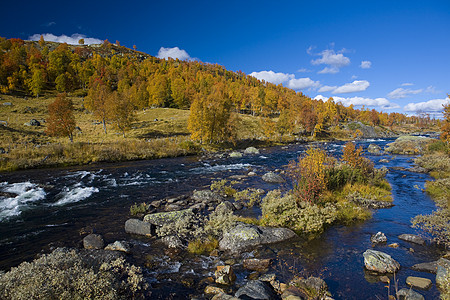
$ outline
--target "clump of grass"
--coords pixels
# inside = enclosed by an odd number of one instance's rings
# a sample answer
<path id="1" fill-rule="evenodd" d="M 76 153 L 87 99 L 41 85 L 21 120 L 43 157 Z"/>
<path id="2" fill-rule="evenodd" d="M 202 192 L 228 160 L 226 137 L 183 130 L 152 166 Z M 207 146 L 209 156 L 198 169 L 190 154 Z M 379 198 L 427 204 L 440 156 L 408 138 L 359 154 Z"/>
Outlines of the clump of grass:
<path id="1" fill-rule="evenodd" d="M 130 207 L 130 215 L 135 216 L 142 214 L 143 214 L 147 213 L 149 205 L 143 202 L 139 204 L 136 203 L 134 204 Z"/>
<path id="2" fill-rule="evenodd" d="M 378 201 L 391 202 L 393 201 L 392 196 L 390 191 L 380 187 L 376 186 L 369 185 L 365 184 L 357 183 L 355 184 L 348 184 L 343 188 L 342 193 L 346 198 L 357 196 L 362 198 L 367 199 Z"/>
<path id="3" fill-rule="evenodd" d="M 368 219 L 372 216 L 371 212 L 367 209 L 363 208 L 352 203 L 347 201 L 341 201 L 343 202 L 339 202 L 336 204 L 337 210 L 337 218 L 338 222 L 348 225 L 355 222 L 356 221 L 363 221 Z"/>
<path id="4" fill-rule="evenodd" d="M 219 243 L 218 239 L 210 235 L 204 239 L 199 239 L 193 240 L 188 243 L 188 248 L 187 248 L 190 253 L 199 255 L 202 254 L 207 254 L 218 247 Z"/>

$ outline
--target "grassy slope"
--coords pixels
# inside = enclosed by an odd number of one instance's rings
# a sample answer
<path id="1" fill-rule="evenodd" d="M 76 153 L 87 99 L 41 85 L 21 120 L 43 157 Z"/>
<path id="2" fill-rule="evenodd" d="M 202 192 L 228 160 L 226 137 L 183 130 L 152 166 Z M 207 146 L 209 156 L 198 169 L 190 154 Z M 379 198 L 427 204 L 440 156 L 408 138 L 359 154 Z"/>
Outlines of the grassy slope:
<path id="1" fill-rule="evenodd" d="M 102 125 L 96 120 L 92 114 L 83 110 L 82 98 L 76 97 L 71 98 L 74 104 L 76 122 L 82 131 L 76 131 L 74 135 L 74 143 L 70 143 L 68 139 L 64 137 L 60 138 L 50 137 L 45 134 L 46 126 L 45 120 L 48 115 L 48 105 L 56 99 L 51 96 L 36 98 L 27 98 L 5 95 L 1 95 L 0 106 L 0 121 L 7 121 L 7 126 L 0 126 L 0 147 L 5 149 L 8 153 L 0 154 L 0 171 L 51 166 L 84 164 L 99 161 L 114 161 L 157 158 L 193 154 L 198 152 L 200 147 L 190 142 L 190 134 L 187 128 L 189 114 L 188 110 L 165 108 L 153 108 L 137 112 L 136 119 L 131 128 L 126 134 L 126 139 L 110 125 L 107 126 L 108 134 L 104 133 Z M 262 136 L 259 126 L 259 118 L 243 115 L 241 119 L 238 140 L 251 139 Z M 38 127 L 23 125 L 32 119 L 36 119 L 42 124 Z M 12 102 L 12 106 L 2 104 L 7 102 Z"/>

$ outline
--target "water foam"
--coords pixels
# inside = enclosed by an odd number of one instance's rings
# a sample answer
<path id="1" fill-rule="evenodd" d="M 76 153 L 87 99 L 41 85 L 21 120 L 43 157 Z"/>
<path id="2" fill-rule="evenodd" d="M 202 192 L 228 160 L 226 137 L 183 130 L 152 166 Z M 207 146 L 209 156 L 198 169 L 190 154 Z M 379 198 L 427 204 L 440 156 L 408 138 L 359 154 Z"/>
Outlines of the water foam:
<path id="1" fill-rule="evenodd" d="M 14 197 L 0 197 L 0 221 L 4 220 L 11 217 L 20 215 L 23 209 L 24 209 L 32 203 L 46 198 L 46 193 L 43 188 L 37 185 L 30 182 L 23 182 L 19 183 L 10 184 L 6 183 L 2 183 L 1 187 L 3 192 L 11 193 L 18 195 Z"/>
<path id="2" fill-rule="evenodd" d="M 249 164 L 245 164 L 239 163 L 237 164 L 223 165 L 207 166 L 194 168 L 190 169 L 191 172 L 198 173 L 206 173 L 222 171 L 231 170 L 235 170 L 244 169 L 253 165 Z"/>
<path id="3" fill-rule="evenodd" d="M 65 205 L 71 203 L 75 203 L 83 200 L 89 197 L 94 193 L 99 192 L 99 188 L 89 187 L 82 187 L 79 183 L 71 188 L 65 187 L 64 190 L 57 196 L 61 197 L 54 205 L 58 206 Z"/>

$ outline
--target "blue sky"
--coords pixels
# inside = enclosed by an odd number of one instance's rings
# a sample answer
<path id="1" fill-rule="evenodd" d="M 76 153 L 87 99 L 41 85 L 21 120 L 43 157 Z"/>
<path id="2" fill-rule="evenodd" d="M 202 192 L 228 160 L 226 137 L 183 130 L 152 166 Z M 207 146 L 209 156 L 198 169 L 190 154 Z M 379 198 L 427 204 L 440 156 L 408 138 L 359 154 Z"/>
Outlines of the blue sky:
<path id="1" fill-rule="evenodd" d="M 244 1 L 119 1 L 32 1 L 8 2 L 2 4 L 4 13 L 0 19 L 0 36 L 29 39 L 34 35 L 46 34 L 47 40 L 53 39 L 78 41 L 80 35 L 98 40 L 118 41 L 128 47 L 137 46 L 138 50 L 157 56 L 170 56 L 220 64 L 233 71 L 241 70 L 247 74 L 292 88 L 314 98 L 327 98 L 331 96 L 347 105 L 351 103 L 390 112 L 394 111 L 412 114 L 422 111 L 438 113 L 450 92 L 450 1 L 382 1 L 258 1 L 248 0 Z"/>

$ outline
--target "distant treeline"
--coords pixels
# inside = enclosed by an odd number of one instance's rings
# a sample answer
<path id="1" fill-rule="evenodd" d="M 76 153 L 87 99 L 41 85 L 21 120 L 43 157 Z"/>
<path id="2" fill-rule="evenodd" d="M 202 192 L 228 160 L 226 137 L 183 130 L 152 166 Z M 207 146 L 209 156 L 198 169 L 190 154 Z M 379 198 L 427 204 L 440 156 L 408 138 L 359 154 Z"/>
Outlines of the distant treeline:
<path id="1" fill-rule="evenodd" d="M 44 94 L 54 94 L 55 90 L 77 96 L 87 96 L 86 108 L 95 112 L 98 107 L 94 100 L 111 93 L 116 93 L 115 99 L 120 99 L 136 110 L 151 107 L 166 107 L 189 109 L 193 105 L 207 110 L 216 102 L 220 102 L 219 110 L 226 110 L 228 114 L 241 113 L 256 115 L 268 120 L 263 124 L 268 132 L 275 131 L 282 134 L 294 132 L 300 128 L 311 135 L 318 134 L 331 126 L 337 126 L 339 122 L 358 121 L 373 125 L 391 126 L 405 124 L 414 124 L 425 126 L 434 121 L 427 116 L 408 116 L 398 113 L 384 113 L 364 108 L 356 109 L 352 106 L 346 107 L 331 98 L 327 101 L 315 100 L 285 87 L 262 81 L 241 72 L 228 71 L 223 66 L 195 61 L 187 61 L 159 59 L 143 53 L 106 41 L 101 45 L 83 45 L 82 39 L 77 46 L 47 42 L 41 37 L 40 41 L 32 42 L 14 38 L 10 39 L 0 38 L 0 93 L 20 93 L 38 97 Z"/>

